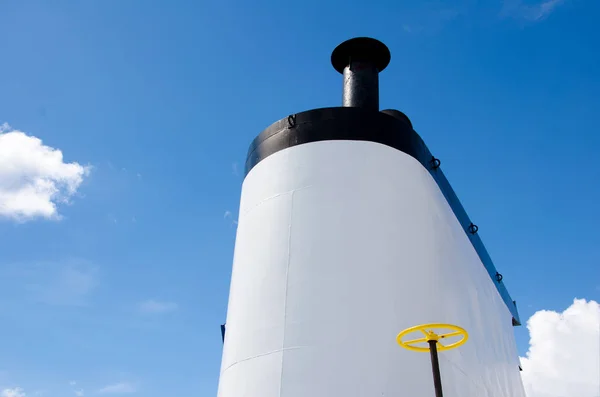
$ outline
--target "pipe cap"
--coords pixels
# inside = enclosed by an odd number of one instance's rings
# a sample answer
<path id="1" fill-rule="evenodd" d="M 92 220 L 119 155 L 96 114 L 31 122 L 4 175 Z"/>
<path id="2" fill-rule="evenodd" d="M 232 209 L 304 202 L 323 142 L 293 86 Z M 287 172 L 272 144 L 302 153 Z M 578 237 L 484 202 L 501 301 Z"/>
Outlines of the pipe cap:
<path id="1" fill-rule="evenodd" d="M 342 74 L 345 67 L 349 65 L 351 60 L 372 62 L 376 67 L 379 72 L 383 71 L 387 66 L 391 59 L 391 54 L 387 46 L 378 40 L 367 37 L 356 37 L 348 40 L 338 45 L 331 54 L 331 62 L 335 70 Z"/>

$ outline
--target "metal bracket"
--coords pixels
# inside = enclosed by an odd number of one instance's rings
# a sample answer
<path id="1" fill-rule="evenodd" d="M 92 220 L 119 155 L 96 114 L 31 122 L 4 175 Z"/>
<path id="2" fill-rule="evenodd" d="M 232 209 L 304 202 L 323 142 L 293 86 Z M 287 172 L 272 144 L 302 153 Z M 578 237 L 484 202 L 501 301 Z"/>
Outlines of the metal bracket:
<path id="1" fill-rule="evenodd" d="M 471 223 L 468 228 L 469 232 L 474 235 L 475 234 L 478 232 L 478 226 L 472 223 Z"/>
<path id="2" fill-rule="evenodd" d="M 288 123 L 288 129 L 291 129 L 296 127 L 296 115 L 294 114 L 290 115 L 289 115 L 287 119 Z"/>

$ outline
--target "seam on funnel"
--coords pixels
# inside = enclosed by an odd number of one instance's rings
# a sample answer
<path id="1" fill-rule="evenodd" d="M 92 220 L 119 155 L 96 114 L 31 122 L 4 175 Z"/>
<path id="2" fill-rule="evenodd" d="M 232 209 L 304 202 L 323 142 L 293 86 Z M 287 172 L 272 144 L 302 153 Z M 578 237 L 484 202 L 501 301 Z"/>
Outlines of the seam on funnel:
<path id="1" fill-rule="evenodd" d="M 286 272 L 286 282 L 285 286 L 284 307 L 283 330 L 282 346 L 281 350 L 282 350 L 280 372 L 279 397 L 281 397 L 283 384 L 282 381 L 283 377 L 284 365 L 284 355 L 286 335 L 287 311 L 288 294 L 289 282 L 289 274 L 291 258 L 292 230 L 293 220 L 294 201 L 294 197 L 295 189 L 292 193 L 290 209 L 289 220 L 288 245 L 288 250 Z"/>
<path id="2" fill-rule="evenodd" d="M 279 349 L 265 353 L 260 354 L 243 359 L 239 360 L 228 366 L 224 369 L 221 372 L 221 374 L 238 364 L 247 361 L 254 359 L 264 357 L 273 354 L 281 352 L 285 350 L 293 350 L 301 348 L 305 346 L 297 346 L 293 347 L 289 347 L 284 349 Z"/>
<path id="3" fill-rule="evenodd" d="M 245 215 L 249 213 L 266 202 L 271 200 L 291 193 L 293 195 L 294 192 L 297 191 L 313 187 L 313 185 L 307 185 L 302 187 L 275 194 L 267 197 L 261 200 L 261 201 L 254 205 L 250 208 L 240 213 L 240 216 Z"/>

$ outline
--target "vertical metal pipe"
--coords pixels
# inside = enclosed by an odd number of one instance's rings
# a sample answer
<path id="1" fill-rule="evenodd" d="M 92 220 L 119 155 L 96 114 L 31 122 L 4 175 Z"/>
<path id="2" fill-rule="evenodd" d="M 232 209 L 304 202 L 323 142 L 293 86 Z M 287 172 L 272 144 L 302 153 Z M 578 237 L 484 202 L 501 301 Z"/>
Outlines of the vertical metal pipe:
<path id="1" fill-rule="evenodd" d="M 343 90 L 343 107 L 360 107 L 379 111 L 379 74 L 390 63 L 391 55 L 388 48 L 378 40 L 366 37 L 359 37 L 345 41 L 335 48 L 331 56 L 332 65 L 338 72 L 343 74 L 344 79 Z"/>
<path id="2" fill-rule="evenodd" d="M 344 82 L 343 91 L 343 107 L 357 107 L 370 108 L 375 110 L 379 110 L 379 90 L 378 86 L 379 82 L 377 69 L 373 62 L 369 61 L 352 61 L 345 67 L 343 73 Z"/>
<path id="3" fill-rule="evenodd" d="M 434 381 L 435 395 L 437 397 L 443 397 L 441 378 L 438 355 L 437 350 L 437 341 L 433 340 L 428 341 L 430 347 L 430 351 L 432 367 L 433 377 Z"/>

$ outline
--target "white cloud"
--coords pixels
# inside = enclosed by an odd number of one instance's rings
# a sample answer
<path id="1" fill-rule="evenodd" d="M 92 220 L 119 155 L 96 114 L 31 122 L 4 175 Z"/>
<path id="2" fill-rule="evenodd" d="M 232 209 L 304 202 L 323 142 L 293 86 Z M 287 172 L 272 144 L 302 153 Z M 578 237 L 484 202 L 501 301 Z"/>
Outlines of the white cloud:
<path id="1" fill-rule="evenodd" d="M 139 308 L 142 313 L 149 314 L 160 314 L 174 311 L 178 309 L 178 305 L 173 302 L 163 302 L 150 299 L 140 303 Z"/>
<path id="2" fill-rule="evenodd" d="M 600 397 L 600 305 L 593 300 L 575 299 L 572 305 L 561 313 L 546 310 L 538 311 L 526 322 L 530 333 L 530 346 L 525 358 L 521 357 L 523 382 L 528 397 Z"/>
<path id="3" fill-rule="evenodd" d="M 84 395 L 84 390 L 82 389 L 78 389 L 80 390 L 75 390 L 74 392 L 77 397 L 83 397 Z"/>
<path id="4" fill-rule="evenodd" d="M 98 393 L 105 394 L 122 394 L 134 393 L 138 390 L 133 384 L 126 382 L 119 382 L 121 383 L 112 384 L 104 387 L 98 391 Z"/>
<path id="5" fill-rule="evenodd" d="M 73 380 L 68 383 L 72 386 L 75 386 L 76 385 L 76 381 Z"/>
<path id="6" fill-rule="evenodd" d="M 14 388 L 9 388 L 3 389 L 0 393 L 0 397 L 26 397 L 26 395 L 22 388 L 16 387 Z"/>
<path id="7" fill-rule="evenodd" d="M 36 218 L 61 219 L 56 205 L 60 203 L 67 203 L 75 195 L 85 176 L 89 175 L 90 167 L 81 165 L 75 162 L 69 163 L 64 162 L 61 150 L 44 145 L 40 139 L 17 130 L 12 130 L 5 122 L 0 128 L 0 216 L 21 222 Z"/>

